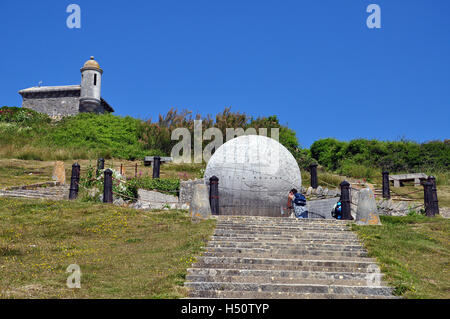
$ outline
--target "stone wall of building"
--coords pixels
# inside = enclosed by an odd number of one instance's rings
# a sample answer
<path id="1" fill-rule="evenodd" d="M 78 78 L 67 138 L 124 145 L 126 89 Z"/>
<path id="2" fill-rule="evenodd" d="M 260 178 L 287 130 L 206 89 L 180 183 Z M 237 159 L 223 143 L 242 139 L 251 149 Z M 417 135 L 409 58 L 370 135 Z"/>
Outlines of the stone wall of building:
<path id="1" fill-rule="evenodd" d="M 46 114 L 53 118 L 60 118 L 66 116 L 70 116 L 75 115 L 79 113 L 79 92 L 78 96 L 70 94 L 65 95 L 61 96 L 39 96 L 33 97 L 23 96 L 23 107 L 31 109 L 40 113 Z"/>

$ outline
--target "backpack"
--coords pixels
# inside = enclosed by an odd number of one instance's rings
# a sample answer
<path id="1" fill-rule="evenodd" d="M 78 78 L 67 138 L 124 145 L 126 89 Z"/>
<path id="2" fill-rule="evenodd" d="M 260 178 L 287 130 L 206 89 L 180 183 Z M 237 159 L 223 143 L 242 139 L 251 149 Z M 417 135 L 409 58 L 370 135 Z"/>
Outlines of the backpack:
<path id="1" fill-rule="evenodd" d="M 295 196 L 293 201 L 295 205 L 301 206 L 305 206 L 306 204 L 306 200 L 305 196 L 299 193 L 297 193 L 293 195 Z"/>
<path id="2" fill-rule="evenodd" d="M 333 218 L 337 219 L 341 219 L 342 217 L 342 206 L 341 202 L 337 202 L 334 207 L 331 213 Z"/>

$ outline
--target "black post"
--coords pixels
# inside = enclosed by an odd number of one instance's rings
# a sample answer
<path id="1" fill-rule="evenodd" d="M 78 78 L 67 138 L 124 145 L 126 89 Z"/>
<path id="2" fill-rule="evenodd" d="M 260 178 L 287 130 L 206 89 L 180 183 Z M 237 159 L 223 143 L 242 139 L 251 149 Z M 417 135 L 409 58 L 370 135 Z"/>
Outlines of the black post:
<path id="1" fill-rule="evenodd" d="M 423 183 L 424 189 L 424 198 L 425 212 L 426 216 L 430 217 L 434 217 L 435 213 L 433 205 L 433 196 L 432 192 L 433 187 L 433 183 L 429 181 L 427 181 Z"/>
<path id="2" fill-rule="evenodd" d="M 436 180 L 434 176 L 429 176 L 428 179 L 428 181 L 432 183 L 432 188 L 431 197 L 430 201 L 432 202 L 433 212 L 434 215 L 439 215 L 439 207 L 437 193 Z"/>
<path id="3" fill-rule="evenodd" d="M 78 163 L 74 163 L 72 167 L 71 182 L 70 186 L 69 199 L 72 200 L 76 199 L 78 195 L 79 188 L 80 172 L 80 166 Z"/>
<path id="4" fill-rule="evenodd" d="M 161 158 L 159 156 L 155 156 L 154 158 L 153 165 L 153 179 L 157 179 L 160 178 L 160 168 Z"/>
<path id="5" fill-rule="evenodd" d="M 105 160 L 103 158 L 99 158 L 97 162 L 97 176 L 99 173 L 99 171 L 104 169 Z"/>
<path id="6" fill-rule="evenodd" d="M 313 189 L 317 189 L 318 187 L 317 167 L 319 165 L 316 163 L 314 163 L 310 165 L 311 184 L 311 186 Z"/>
<path id="7" fill-rule="evenodd" d="M 342 204 L 342 219 L 345 220 L 353 220 L 353 218 L 351 214 L 351 208 L 350 189 L 350 185 L 347 181 L 343 181 L 340 185 L 341 190 L 341 194 L 340 201 Z"/>
<path id="8" fill-rule="evenodd" d="M 219 180 L 216 176 L 212 176 L 209 181 L 210 181 L 210 203 L 212 215 L 219 215 L 219 195 L 218 184 Z"/>
<path id="9" fill-rule="evenodd" d="M 103 199 L 103 203 L 113 203 L 113 192 L 112 185 L 113 187 L 112 178 L 112 171 L 109 169 L 107 169 L 104 173 L 104 188 Z"/>
<path id="10" fill-rule="evenodd" d="M 389 172 L 385 171 L 383 171 L 382 174 L 382 197 L 386 199 L 390 199 L 390 191 L 389 176 Z"/>

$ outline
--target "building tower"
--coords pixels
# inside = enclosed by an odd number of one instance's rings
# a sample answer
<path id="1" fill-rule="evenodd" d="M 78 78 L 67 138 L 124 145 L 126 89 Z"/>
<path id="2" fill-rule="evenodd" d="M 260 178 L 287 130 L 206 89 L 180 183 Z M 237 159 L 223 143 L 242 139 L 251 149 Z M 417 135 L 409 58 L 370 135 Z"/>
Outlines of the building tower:
<path id="1" fill-rule="evenodd" d="M 80 105 L 79 112 L 85 112 L 104 113 L 104 110 L 101 106 L 101 79 L 103 72 L 99 65 L 97 61 L 94 60 L 94 57 L 91 57 L 84 65 L 81 69 L 82 78 L 81 82 Z"/>

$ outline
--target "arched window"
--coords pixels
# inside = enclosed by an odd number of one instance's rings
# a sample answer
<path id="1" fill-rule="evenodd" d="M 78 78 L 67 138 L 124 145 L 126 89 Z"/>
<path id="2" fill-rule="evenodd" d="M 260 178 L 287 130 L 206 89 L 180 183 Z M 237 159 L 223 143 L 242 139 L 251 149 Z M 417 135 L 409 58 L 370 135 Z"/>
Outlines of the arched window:
<path id="1" fill-rule="evenodd" d="M 95 74 L 94 77 L 94 86 L 96 86 L 97 82 L 97 74 Z"/>

